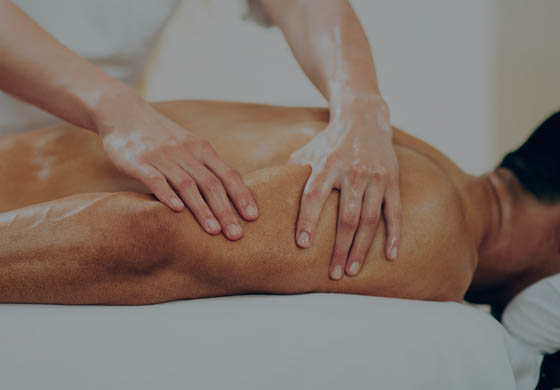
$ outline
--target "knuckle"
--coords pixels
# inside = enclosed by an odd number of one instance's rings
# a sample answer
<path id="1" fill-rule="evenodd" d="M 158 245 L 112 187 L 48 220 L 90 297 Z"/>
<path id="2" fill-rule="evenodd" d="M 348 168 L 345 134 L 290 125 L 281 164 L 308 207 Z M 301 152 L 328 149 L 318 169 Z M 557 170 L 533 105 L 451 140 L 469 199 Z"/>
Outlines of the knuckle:
<path id="1" fill-rule="evenodd" d="M 200 219 L 205 221 L 214 218 L 214 216 L 210 211 L 207 206 L 204 202 L 200 202 L 196 201 L 198 202 L 194 202 L 194 204 L 188 206 L 192 207 L 193 213 L 197 215 Z"/>
<path id="2" fill-rule="evenodd" d="M 394 173 L 391 174 L 388 174 L 387 178 L 388 182 L 388 184 L 392 187 L 398 192 L 399 180 L 398 174 Z"/>
<path id="3" fill-rule="evenodd" d="M 203 151 L 208 153 L 213 152 L 213 148 L 209 141 L 205 139 L 202 139 L 198 141 L 198 145 Z"/>
<path id="4" fill-rule="evenodd" d="M 211 217 L 206 209 L 203 204 L 200 203 L 191 199 L 187 202 L 186 203 L 187 205 L 192 212 L 194 214 L 198 217 L 203 219 L 207 219 Z"/>
<path id="5" fill-rule="evenodd" d="M 241 174 L 235 169 L 231 168 L 227 170 L 225 174 L 228 179 L 232 181 L 236 184 L 242 184 L 243 182 L 243 180 Z"/>
<path id="6" fill-rule="evenodd" d="M 341 164 L 341 160 L 335 153 L 328 155 L 325 160 L 325 166 L 330 168 L 331 167 L 335 167 Z"/>
<path id="7" fill-rule="evenodd" d="M 375 213 L 376 214 L 367 214 L 362 216 L 361 223 L 366 226 L 371 226 L 369 227 L 376 225 L 379 219 L 379 214 Z"/>
<path id="8" fill-rule="evenodd" d="M 319 198 L 319 193 L 320 195 L 319 189 L 314 186 L 309 186 L 304 192 L 302 196 L 302 203 L 312 204 L 313 203 Z"/>
<path id="9" fill-rule="evenodd" d="M 402 218 L 402 211 L 401 206 L 399 203 L 395 208 L 393 218 L 396 222 L 400 222 Z"/>
<path id="10" fill-rule="evenodd" d="M 178 185 L 180 189 L 185 190 L 191 190 L 196 186 L 193 180 L 189 177 L 184 177 L 179 181 Z"/>
<path id="11" fill-rule="evenodd" d="M 351 264 L 355 262 L 362 264 L 365 258 L 366 253 L 362 250 L 356 250 L 351 255 L 348 262 Z"/>
<path id="12" fill-rule="evenodd" d="M 347 256 L 347 252 L 344 248 L 340 247 L 335 247 L 332 254 L 333 261 L 331 262 L 334 264 L 343 264 Z"/>
<path id="13" fill-rule="evenodd" d="M 254 203 L 252 197 L 249 195 L 244 194 L 246 193 L 237 193 L 239 194 L 235 194 L 231 195 L 231 199 L 232 198 L 236 208 L 240 207 L 244 209 L 243 213 L 246 213 L 246 208 Z"/>
<path id="14" fill-rule="evenodd" d="M 379 181 L 383 180 L 386 176 L 387 174 L 387 170 L 384 166 L 378 165 L 369 170 L 369 174 L 374 180 Z"/>
<path id="15" fill-rule="evenodd" d="M 352 164 L 351 171 L 356 178 L 361 178 L 365 176 L 369 173 L 369 168 L 366 163 L 363 162 L 359 160 L 360 161 L 356 161 Z"/>
<path id="16" fill-rule="evenodd" d="M 243 192 L 233 191 L 235 192 L 229 191 L 229 194 L 228 192 L 230 198 L 236 206 L 237 207 L 245 208 L 246 207 L 251 203 L 251 199 Z"/>
<path id="17" fill-rule="evenodd" d="M 308 232 L 312 232 L 313 229 L 315 224 L 315 221 L 310 218 L 309 216 L 300 218 L 298 224 L 300 229 Z"/>
<path id="18" fill-rule="evenodd" d="M 206 220 L 211 220 L 215 219 L 215 217 L 208 209 L 206 205 L 202 205 L 204 206 L 199 207 L 198 212 L 201 218 L 201 220 L 208 221 Z"/>
<path id="19" fill-rule="evenodd" d="M 160 175 L 158 172 L 150 170 L 150 171 L 145 170 L 142 172 L 142 178 L 147 181 L 152 181 L 156 180 L 159 176 Z"/>
<path id="20" fill-rule="evenodd" d="M 152 158 L 163 155 L 169 152 L 173 147 L 171 144 L 160 144 L 158 145 L 154 145 L 150 147 L 145 149 L 141 154 L 149 157 Z"/>
<path id="21" fill-rule="evenodd" d="M 221 182 L 217 179 L 213 177 L 212 177 L 205 179 L 204 185 L 205 189 L 210 193 L 215 194 L 222 192 L 223 187 Z"/>
<path id="22" fill-rule="evenodd" d="M 358 217 L 357 213 L 353 212 L 351 212 L 346 214 L 341 217 L 341 226 L 346 229 L 353 229 L 357 227 L 358 223 Z"/>
<path id="23" fill-rule="evenodd" d="M 178 160 L 188 166 L 194 166 L 201 165 L 200 161 L 199 160 L 196 156 L 192 149 L 188 148 L 189 147 L 184 147 L 180 152 L 181 154 Z"/>
<path id="24" fill-rule="evenodd" d="M 152 185 L 158 185 L 163 184 L 163 183 L 165 180 L 163 176 L 159 173 L 155 172 L 151 173 L 146 174 L 145 179 L 146 181 Z"/>
<path id="25" fill-rule="evenodd" d="M 149 152 L 143 152 L 134 157 L 134 161 L 135 163 L 144 164 L 150 164 L 150 163 L 153 159 L 153 154 Z"/>

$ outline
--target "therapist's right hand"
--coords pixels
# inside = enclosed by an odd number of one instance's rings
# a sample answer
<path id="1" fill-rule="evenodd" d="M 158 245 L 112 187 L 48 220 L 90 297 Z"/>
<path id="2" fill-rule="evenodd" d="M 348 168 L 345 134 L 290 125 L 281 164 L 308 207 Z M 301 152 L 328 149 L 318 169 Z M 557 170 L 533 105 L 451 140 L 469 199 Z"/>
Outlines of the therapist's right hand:
<path id="1" fill-rule="evenodd" d="M 185 205 L 189 208 L 203 229 L 210 234 L 218 234 L 221 230 L 229 240 L 239 240 L 243 233 L 236 213 L 228 197 L 230 197 L 240 215 L 247 221 L 253 221 L 259 216 L 255 200 L 238 171 L 232 168 L 221 159 L 207 140 L 198 137 L 161 114 L 137 95 L 130 95 L 125 99 L 119 99 L 118 104 L 111 104 L 105 108 L 96 120 L 97 133 L 101 136 L 106 153 L 117 168 L 127 175 L 141 182 L 162 202 L 175 211 L 182 211 Z"/>

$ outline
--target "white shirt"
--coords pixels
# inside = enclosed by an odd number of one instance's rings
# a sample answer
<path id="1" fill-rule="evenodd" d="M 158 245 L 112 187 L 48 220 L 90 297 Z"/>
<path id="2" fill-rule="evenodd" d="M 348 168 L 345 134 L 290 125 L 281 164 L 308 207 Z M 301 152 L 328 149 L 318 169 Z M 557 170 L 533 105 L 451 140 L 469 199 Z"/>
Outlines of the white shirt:
<path id="1" fill-rule="evenodd" d="M 144 65 L 155 45 L 159 34 L 180 2 L 179 0 L 39 0 L 12 0 L 16 4 L 44 29 L 72 51 L 101 67 L 112 76 L 130 85 L 134 83 L 143 70 Z M 41 110 L 24 103 L 0 91 L 0 135 L 45 126 L 60 120 Z M 246 17 L 262 24 L 266 24 L 263 14 L 254 0 L 240 0 L 245 3 Z"/>

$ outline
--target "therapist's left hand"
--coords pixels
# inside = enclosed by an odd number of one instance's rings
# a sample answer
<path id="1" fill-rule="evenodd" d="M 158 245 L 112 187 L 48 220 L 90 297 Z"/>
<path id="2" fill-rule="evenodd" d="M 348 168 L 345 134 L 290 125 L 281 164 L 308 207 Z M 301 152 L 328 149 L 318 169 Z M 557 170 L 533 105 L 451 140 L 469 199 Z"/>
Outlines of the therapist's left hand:
<path id="1" fill-rule="evenodd" d="M 355 100 L 349 108 L 331 110 L 331 119 L 327 128 L 290 156 L 293 162 L 303 165 L 311 165 L 312 171 L 305 187 L 301 202 L 296 231 L 296 243 L 303 248 L 311 246 L 320 214 L 333 187 L 340 190 L 340 195 L 335 244 L 332 256 L 329 272 L 330 277 L 335 280 L 341 279 L 345 273 L 354 277 L 361 268 L 380 221 L 382 208 L 386 226 L 385 256 L 392 261 L 397 258 L 401 228 L 401 209 L 398 174 L 398 165 L 392 142 L 392 129 L 390 125 L 388 107 L 380 95 L 373 95 L 363 99 Z"/>

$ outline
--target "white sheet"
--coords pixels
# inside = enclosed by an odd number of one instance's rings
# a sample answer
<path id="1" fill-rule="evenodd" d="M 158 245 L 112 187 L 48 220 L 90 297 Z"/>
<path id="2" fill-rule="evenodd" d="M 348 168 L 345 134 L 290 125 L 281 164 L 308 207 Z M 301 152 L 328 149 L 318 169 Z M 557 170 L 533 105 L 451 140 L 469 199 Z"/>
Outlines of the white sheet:
<path id="1" fill-rule="evenodd" d="M 186 301 L 142 307 L 59 306 L 37 305 L 0 305 L 0 387 L 8 389 L 180 389 L 352 389 L 365 388 L 388 389 L 502 389 L 514 389 L 515 385 L 502 326 L 486 313 L 464 305 L 332 294 L 310 294 L 297 296 L 245 296 Z"/>

